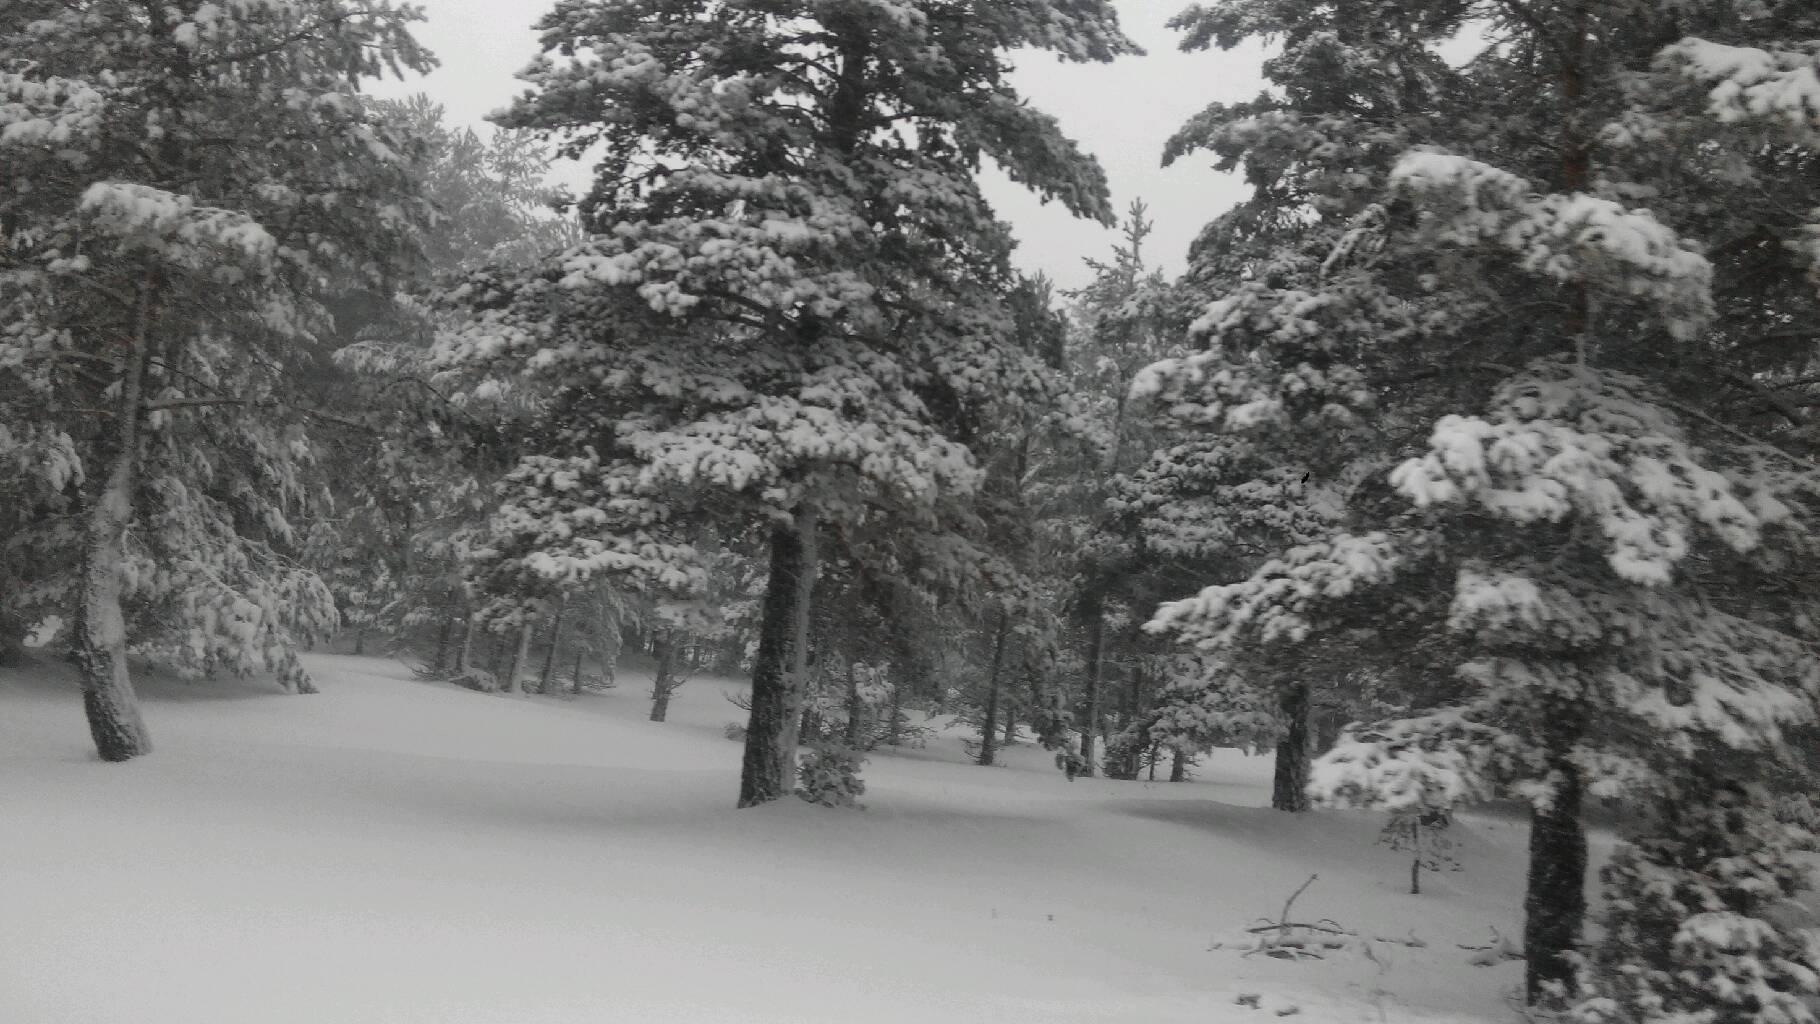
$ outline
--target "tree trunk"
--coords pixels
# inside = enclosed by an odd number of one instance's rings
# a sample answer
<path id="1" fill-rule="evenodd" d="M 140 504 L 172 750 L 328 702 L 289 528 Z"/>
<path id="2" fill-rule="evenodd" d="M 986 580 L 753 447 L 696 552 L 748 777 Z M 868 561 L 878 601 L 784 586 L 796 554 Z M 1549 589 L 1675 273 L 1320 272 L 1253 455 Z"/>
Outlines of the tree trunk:
<path id="1" fill-rule="evenodd" d="M 1187 758 L 1184 751 L 1177 749 L 1174 753 L 1169 781 L 1173 783 L 1186 782 L 1186 764 Z"/>
<path id="2" fill-rule="evenodd" d="M 813 587 L 818 569 L 818 516 L 814 509 L 804 506 L 798 510 L 796 524 L 802 556 L 802 569 L 797 578 L 797 591 L 793 610 L 791 650 L 786 698 L 785 732 L 780 751 L 783 761 L 780 769 L 787 793 L 794 788 L 801 736 L 808 730 L 808 716 L 805 712 L 809 690 L 809 653 Z"/>
<path id="3" fill-rule="evenodd" d="M 1287 688 L 1281 696 L 1279 705 L 1285 721 L 1286 732 L 1276 749 L 1272 804 L 1273 809 L 1291 812 L 1305 812 L 1309 806 L 1306 791 L 1310 767 L 1309 744 L 1309 689 L 1306 684 L 1296 683 Z"/>
<path id="4" fill-rule="evenodd" d="M 1420 883 L 1422 840 L 1422 815 L 1418 813 L 1411 817 L 1412 845 L 1411 883 L 1410 894 L 1415 895 L 1421 895 Z"/>
<path id="5" fill-rule="evenodd" d="M 452 646 L 455 621 L 453 617 L 444 615 L 442 620 L 431 668 L 433 675 L 444 675 L 448 669 L 448 661 Z"/>
<path id="6" fill-rule="evenodd" d="M 473 650 L 477 627 L 474 616 L 471 611 L 465 616 L 462 641 L 457 653 L 457 661 L 455 670 L 458 675 L 464 675 L 471 669 L 473 662 Z"/>
<path id="7" fill-rule="evenodd" d="M 1547 810 L 1537 809 L 1532 814 L 1525 910 L 1524 946 L 1526 955 L 1525 984 L 1526 1001 L 1532 1006 L 1545 1001 L 1553 984 L 1571 984 L 1574 968 L 1565 955 L 1577 948 L 1586 911 L 1584 883 L 1587 860 L 1586 838 L 1579 819 L 1582 797 L 1578 770 L 1562 753 L 1553 759 L 1557 782 L 1554 798 Z"/>
<path id="8" fill-rule="evenodd" d="M 1090 609 L 1089 636 L 1084 720 L 1081 730 L 1081 753 L 1082 763 L 1079 774 L 1088 777 L 1096 775 L 1095 746 L 1098 730 L 1100 692 L 1103 668 L 1104 618 L 1103 610 L 1096 598 Z"/>
<path id="9" fill-rule="evenodd" d="M 496 683 L 503 683 L 503 679 L 505 656 L 505 646 L 502 637 L 497 633 L 489 630 L 487 639 L 488 645 L 487 670 L 489 674 L 493 676 Z"/>
<path id="10" fill-rule="evenodd" d="M 552 627 L 548 650 L 541 671 L 538 693 L 546 695 L 552 693 L 552 685 L 555 661 L 561 636 L 561 632 L 568 598 L 566 593 L 560 597 Z"/>
<path id="11" fill-rule="evenodd" d="M 994 745 L 997 735 L 1001 671 L 1009 627 L 1007 613 L 1000 611 L 988 681 L 988 691 L 985 718 L 981 732 L 981 744 L 977 762 L 981 767 L 994 765 L 995 755 Z"/>
<path id="12" fill-rule="evenodd" d="M 366 631 L 364 624 L 356 627 L 355 636 L 355 643 L 353 653 L 356 656 L 364 656 L 364 646 Z"/>
<path id="13" fill-rule="evenodd" d="M 891 746 L 896 747 L 902 744 L 902 723 L 903 709 L 902 705 L 903 685 L 901 680 L 893 682 L 892 689 L 890 711 L 890 719 L 887 725 L 886 742 Z"/>
<path id="14" fill-rule="evenodd" d="M 656 667 L 653 688 L 653 701 L 649 717 L 652 722 L 666 722 L 668 707 L 676 685 L 675 678 L 676 649 L 672 630 L 665 628 L 656 631 L 655 643 L 656 651 Z"/>
<path id="15" fill-rule="evenodd" d="M 527 659 L 532 635 L 532 623 L 528 617 L 520 629 L 516 649 L 511 659 L 507 680 L 503 688 L 509 693 L 522 694 L 524 690 L 520 681 L 521 672 Z"/>
<path id="16" fill-rule="evenodd" d="M 863 744 L 864 706 L 858 681 L 855 663 L 849 662 L 847 677 L 846 704 L 847 718 L 845 745 L 851 750 L 859 750 Z"/>
<path id="17" fill-rule="evenodd" d="M 779 799 L 791 792 L 794 780 L 786 768 L 793 760 L 797 711 L 793 698 L 791 674 L 799 637 L 805 633 L 807 606 L 815 570 L 812 537 L 813 515 L 804 511 L 792 527 L 773 527 L 770 538 L 769 570 L 761 611 L 759 643 L 753 667 L 752 694 L 743 759 L 738 807 L 751 807 Z"/>
<path id="18" fill-rule="evenodd" d="M 1016 705 L 1008 705 L 1005 710 L 1003 738 L 1001 746 L 1007 747 L 1016 742 L 1017 718 Z"/>
<path id="19" fill-rule="evenodd" d="M 89 514 L 80 608 L 76 623 L 75 648 L 88 724 L 99 755 L 104 761 L 119 762 L 150 752 L 151 744 L 129 674 L 126 652 L 126 627 L 121 603 L 127 534 L 133 515 L 133 499 L 139 471 L 139 431 L 141 395 L 148 351 L 151 293 L 148 285 L 140 291 L 135 335 L 125 353 L 120 398 L 114 420 L 116 449 L 103 486 Z"/>
<path id="20" fill-rule="evenodd" d="M 571 681 L 571 695 L 580 695 L 583 690 L 582 680 L 584 652 L 583 646 L 577 644 L 576 658 Z"/>

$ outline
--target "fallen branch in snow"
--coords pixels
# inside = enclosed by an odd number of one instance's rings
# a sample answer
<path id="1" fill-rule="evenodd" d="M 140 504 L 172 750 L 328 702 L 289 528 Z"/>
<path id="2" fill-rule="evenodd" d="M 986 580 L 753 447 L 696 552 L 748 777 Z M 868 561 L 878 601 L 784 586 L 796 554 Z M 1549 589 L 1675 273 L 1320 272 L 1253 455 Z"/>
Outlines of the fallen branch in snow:
<path id="1" fill-rule="evenodd" d="M 1245 929 L 1245 933 L 1259 937 L 1257 943 L 1242 955 L 1248 956 L 1261 952 L 1276 959 L 1324 959 L 1323 952 L 1347 948 L 1358 936 L 1335 921 L 1325 918 L 1310 922 L 1298 922 L 1291 919 L 1290 913 L 1296 899 L 1319 877 L 1316 873 L 1290 894 L 1278 919 L 1260 918 L 1261 924 Z"/>

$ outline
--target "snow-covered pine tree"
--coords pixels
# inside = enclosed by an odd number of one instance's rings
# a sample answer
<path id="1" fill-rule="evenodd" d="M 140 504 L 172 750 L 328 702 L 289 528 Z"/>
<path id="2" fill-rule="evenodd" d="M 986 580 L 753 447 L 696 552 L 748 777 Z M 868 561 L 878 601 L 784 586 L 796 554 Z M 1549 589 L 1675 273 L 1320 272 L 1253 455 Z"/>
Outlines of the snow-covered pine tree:
<path id="1" fill-rule="evenodd" d="M 324 627 L 333 608 L 321 583 L 287 556 L 297 539 L 290 520 L 307 497 L 302 474 L 311 457 L 302 414 L 286 398 L 286 366 L 328 328 L 320 297 L 324 282 L 347 274 L 377 278 L 411 259 L 420 214 L 406 172 L 411 141 L 370 117 L 357 92 L 360 79 L 429 61 L 405 31 L 413 13 L 378 0 L 256 0 L 231 4 L 104 1 L 75 5 L 22 0 L 0 17 L 0 146 L 10 184 L 1 202 L 0 376 L 16 376 L 45 408 L 49 441 L 79 456 L 82 474 L 63 477 L 63 497 L 86 521 L 82 530 L 52 527 L 68 566 L 82 565 L 80 583 L 65 586 L 91 732 L 103 759 L 124 760 L 150 749 L 126 667 L 129 648 L 194 671 L 275 672 L 298 690 L 310 685 L 294 654 L 295 637 Z"/>
<path id="2" fill-rule="evenodd" d="M 373 104 L 377 113 L 422 143 L 410 172 L 436 218 L 423 234 L 424 263 L 417 278 L 384 282 L 397 292 L 379 295 L 352 282 L 331 301 L 340 348 L 305 381 L 320 408 L 330 409 L 351 425 L 324 427 L 323 468 L 332 504 L 320 510 L 309 530 L 308 559 L 335 593 L 345 626 L 379 628 L 387 637 L 422 642 L 435 636 L 431 671 L 453 671 L 455 634 L 471 630 L 477 602 L 462 579 L 464 540 L 482 529 L 494 506 L 490 487 L 516 459 L 516 423 L 527 415 L 526 403 L 507 393 L 494 400 L 457 403 L 431 380 L 428 363 L 433 337 L 458 323 L 461 311 L 433 300 L 437 286 L 484 265 L 526 266 L 578 239 L 575 221 L 551 211 L 558 194 L 545 184 L 553 157 L 524 132 L 499 131 L 484 139 L 473 130 L 450 128 L 441 107 L 420 95 Z"/>
<path id="3" fill-rule="evenodd" d="M 1804 470 L 1745 430 L 1760 414 L 1727 403 L 1711 382 L 1736 378 L 1761 402 L 1754 375 L 1784 356 L 1740 343 L 1738 325 L 1797 319 L 1809 309 L 1797 224 L 1763 226 L 1771 211 L 1731 192 L 1741 172 L 1763 176 L 1781 208 L 1791 207 L 1787 155 L 1761 146 L 1658 148 L 1676 136 L 1646 78 L 1662 42 L 1703 24 L 1754 23 L 1771 10 L 1754 5 L 1601 4 L 1567 2 L 1509 5 L 1360 4 L 1359 17 L 1397 13 L 1413 32 L 1327 36 L 1335 68 L 1407 69 L 1428 61 L 1455 17 L 1477 18 L 1494 29 L 1492 46 L 1449 78 L 1445 119 L 1393 102 L 1394 144 L 1410 147 L 1389 168 L 1386 202 L 1368 204 L 1334 240 L 1323 266 L 1378 266 L 1358 293 L 1411 329 L 1384 334 L 1408 353 L 1424 339 L 1449 339 L 1457 354 L 1421 378 L 1444 394 L 1469 394 L 1486 370 L 1503 375 L 1483 416 L 1437 416 L 1427 456 L 1404 462 L 1389 479 L 1420 511 L 1412 517 L 1361 488 L 1330 535 L 1282 554 L 1245 580 L 1164 608 L 1158 620 L 1216 648 L 1338 632 L 1368 623 L 1367 590 L 1397 635 L 1418 637 L 1461 674 L 1449 706 L 1376 730 L 1368 751 L 1343 742 L 1343 756 L 1377 766 L 1359 792 L 1364 802 L 1389 802 L 1388 780 L 1430 777 L 1409 767 L 1425 762 L 1456 790 L 1513 792 L 1535 803 L 1526 927 L 1528 997 L 1534 1002 L 1567 983 L 1584 907 L 1579 803 L 1587 792 L 1646 801 L 1691 795 L 1684 778 L 1705 757 L 1787 757 L 1785 727 L 1811 719 L 1815 664 L 1782 587 L 1764 585 L 1811 550 L 1812 482 Z M 1332 287 L 1262 307 L 1278 329 L 1319 341 L 1346 335 L 1316 327 L 1345 291 Z M 1231 132 L 1246 150 L 1334 153 L 1287 145 L 1294 135 L 1260 117 Z M 1387 37 L 1431 51 L 1415 60 L 1360 60 L 1360 51 Z M 1391 447 L 1409 437 L 1395 428 L 1435 405 L 1391 395 Z M 1241 3 L 1203 22 L 1221 41 L 1269 22 L 1227 18 Z M 1363 377 L 1379 394 L 1414 375 L 1388 372 L 1394 363 L 1366 369 Z M 1664 151 L 1713 154 L 1713 162 L 1661 160 Z M 1165 367 L 1161 387 L 1194 374 Z M 1201 377 L 1225 386 L 1226 365 Z M 1710 239 L 1690 244 L 1670 224 Z M 1365 242 L 1386 255 L 1361 262 Z"/>
<path id="4" fill-rule="evenodd" d="M 1012 344 L 1003 298 L 1011 283 L 1008 234 L 981 198 L 974 171 L 987 156 L 1028 187 L 1082 215 L 1109 220 L 1103 175 L 1048 116 L 1022 103 L 1006 81 L 1006 53 L 1025 46 L 1098 62 L 1133 50 L 1105 0 L 1016 0 L 994 4 L 860 0 L 565 0 L 539 22 L 547 55 L 523 73 L 532 88 L 501 116 L 501 123 L 557 135 L 572 156 L 600 149 L 593 186 L 579 206 L 591 239 L 534 279 L 480 281 L 469 288 L 480 315 L 450 358 L 470 363 L 501 357 L 558 384 L 552 442 L 520 468 L 522 527 L 546 539 L 540 571 L 564 576 L 622 569 L 686 584 L 698 559 L 671 525 L 707 512 L 743 531 L 754 515 L 768 537 L 768 571 L 739 804 L 776 800 L 790 790 L 806 616 L 821 545 L 887 522 L 898 536 L 928 537 L 920 557 L 937 576 L 967 570 L 972 556 L 950 508 L 977 488 L 976 410 L 1042 389 L 1040 366 Z"/>

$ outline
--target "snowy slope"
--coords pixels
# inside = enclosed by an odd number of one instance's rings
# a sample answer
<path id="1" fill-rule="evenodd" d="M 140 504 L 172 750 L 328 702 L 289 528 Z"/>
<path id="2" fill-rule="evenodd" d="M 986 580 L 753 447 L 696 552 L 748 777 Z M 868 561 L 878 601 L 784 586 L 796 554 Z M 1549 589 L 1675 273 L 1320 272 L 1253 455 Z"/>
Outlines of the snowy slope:
<path id="1" fill-rule="evenodd" d="M 0 677 L 0 1017 L 11 1024 L 394 1024 L 543 1024 L 547 1022 L 1143 1022 L 1266 1022 L 1292 1006 L 1309 1022 L 1504 1019 L 1519 965 L 1474 969 L 1457 945 L 1516 930 L 1523 829 L 1488 819 L 1460 825 L 1465 871 L 1430 879 L 1431 895 L 1408 896 L 1403 858 L 1374 845 L 1377 815 L 1284 815 L 1266 809 L 1269 760 L 1220 755 L 1187 785 L 1066 781 L 1039 750 L 1019 746 L 1001 769 L 965 765 L 953 735 L 911 754 L 873 757 L 865 812 L 826 810 L 792 800 L 758 810 L 733 810 L 740 747 L 719 734 L 739 713 L 720 698 L 726 684 L 694 681 L 676 697 L 668 724 L 645 722 L 645 681 L 574 700 L 488 696 L 417 680 L 393 662 L 319 655 L 309 665 L 326 692 L 298 698 L 244 684 L 147 682 L 147 717 L 159 750 L 125 766 L 93 759 L 67 670 L 47 662 Z M 1420 937 L 1427 948 L 1382 944 L 1376 961 L 1354 954 L 1295 964 L 1208 945 L 1279 909 L 1290 890 L 1318 871 L 1295 916 L 1332 918 L 1369 935 Z"/>

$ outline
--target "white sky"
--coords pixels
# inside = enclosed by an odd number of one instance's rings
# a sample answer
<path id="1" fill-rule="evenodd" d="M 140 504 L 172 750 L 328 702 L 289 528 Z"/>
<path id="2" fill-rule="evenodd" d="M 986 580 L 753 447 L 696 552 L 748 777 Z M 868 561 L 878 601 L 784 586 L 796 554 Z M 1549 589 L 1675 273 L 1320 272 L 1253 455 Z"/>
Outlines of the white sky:
<path id="1" fill-rule="evenodd" d="M 1122 212 L 1134 197 L 1146 200 L 1156 227 L 1145 252 L 1148 261 L 1173 273 L 1181 268 L 1187 246 L 1202 226 L 1242 196 L 1241 184 L 1211 170 L 1209 157 L 1195 156 L 1164 170 L 1159 164 L 1164 141 L 1186 120 L 1212 101 L 1244 101 L 1259 91 L 1259 50 L 1181 54 L 1166 22 L 1187 0 L 1116 0 L 1127 33 L 1150 52 L 1109 65 L 1065 65 L 1040 52 L 1023 56 L 1013 82 L 1032 103 L 1060 118 L 1066 131 L 1098 158 L 1108 171 L 1115 207 Z M 504 105 L 523 88 L 513 76 L 538 50 L 531 26 L 547 5 L 520 0 L 422 0 L 429 20 L 417 29 L 418 38 L 438 56 L 442 66 L 431 75 L 378 88 L 386 96 L 422 90 L 444 105 L 452 122 L 481 127 L 487 113 Z M 985 180 L 986 194 L 1021 239 L 1017 262 L 1026 269 L 1044 271 L 1066 289 L 1086 282 L 1083 257 L 1106 258 L 1118 236 L 1096 225 L 1075 220 L 1057 205 L 1045 206 L 994 171 Z M 559 177 L 578 186 L 586 179 L 577 168 Z"/>

